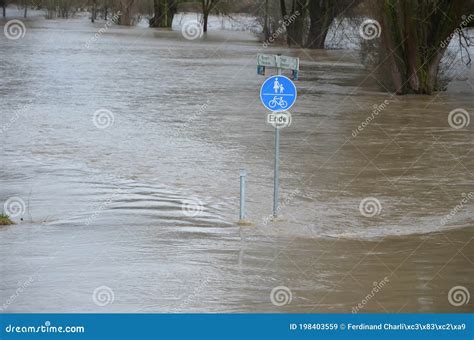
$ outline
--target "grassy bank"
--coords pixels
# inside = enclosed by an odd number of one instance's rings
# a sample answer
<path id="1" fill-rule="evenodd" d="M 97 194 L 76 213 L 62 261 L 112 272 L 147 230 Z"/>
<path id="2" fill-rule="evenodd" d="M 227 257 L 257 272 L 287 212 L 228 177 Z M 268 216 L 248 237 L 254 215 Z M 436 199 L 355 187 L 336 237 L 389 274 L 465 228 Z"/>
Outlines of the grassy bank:
<path id="1" fill-rule="evenodd" d="M 15 223 L 10 219 L 8 215 L 4 214 L 0 214 L 0 225 L 10 225 Z"/>

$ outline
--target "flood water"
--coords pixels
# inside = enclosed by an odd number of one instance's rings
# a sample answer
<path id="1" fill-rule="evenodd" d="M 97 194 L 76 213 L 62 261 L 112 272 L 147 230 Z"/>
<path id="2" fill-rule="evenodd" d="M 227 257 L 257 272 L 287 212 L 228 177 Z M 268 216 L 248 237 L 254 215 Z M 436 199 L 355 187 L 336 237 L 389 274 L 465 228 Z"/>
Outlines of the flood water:
<path id="1" fill-rule="evenodd" d="M 366 301 L 360 312 L 474 312 L 473 301 L 457 307 L 447 301 L 450 288 L 463 285 L 474 295 L 473 276 L 474 201 L 468 200 L 446 224 L 442 220 L 474 190 L 474 123 L 460 130 L 448 125 L 448 114 L 457 107 L 473 112 L 473 72 L 467 71 L 444 92 L 433 96 L 393 96 L 382 91 L 376 78 L 360 65 L 358 52 L 338 50 L 318 51 L 272 47 L 264 49 L 250 33 L 212 32 L 206 38 L 189 42 L 178 32 L 113 27 L 94 39 L 103 22 L 92 25 L 83 19 L 28 21 L 25 38 L 14 41 L 0 37 L 0 99 L 1 131 L 0 204 L 15 196 L 24 201 L 24 214 L 15 218 L 16 225 L 0 227 L 0 302 L 8 312 L 350 312 L 370 293 L 376 283 L 388 280 L 376 295 Z M 264 78 L 256 74 L 256 54 L 264 51 L 301 57 L 301 78 L 297 83 L 299 96 L 292 110 L 292 125 L 281 130 L 281 202 L 278 221 L 269 221 L 272 207 L 274 129 L 266 123 L 266 113 L 257 95 Z M 238 226 L 239 168 L 247 169 L 247 217 L 252 226 Z M 271 303 L 271 290 L 282 285 L 291 290 L 291 301 L 281 307 Z M 358 208 L 362 200 L 373 197 L 379 201 L 381 210 L 373 217 L 363 216 Z M 113 298 L 103 307 L 93 299 L 95 289 L 105 286 L 113 292 Z M 114 116 L 106 128 L 99 128 L 93 118 L 96 110 L 107 110 Z M 360 132 L 353 132 L 385 100 L 384 109 Z"/>

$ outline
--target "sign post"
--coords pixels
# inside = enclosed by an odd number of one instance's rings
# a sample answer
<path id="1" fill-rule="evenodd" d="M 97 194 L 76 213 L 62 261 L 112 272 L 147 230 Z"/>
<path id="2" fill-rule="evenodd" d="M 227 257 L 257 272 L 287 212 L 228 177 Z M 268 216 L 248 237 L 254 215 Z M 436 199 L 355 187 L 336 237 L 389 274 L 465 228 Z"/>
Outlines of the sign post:
<path id="1" fill-rule="evenodd" d="M 273 209 L 273 217 L 276 219 L 279 208 L 279 169 L 280 147 L 280 130 L 276 125 L 275 127 L 275 148 L 274 171 L 274 186 Z M 281 75 L 281 68 L 278 67 L 277 70 L 278 75 Z"/>
<path id="2" fill-rule="evenodd" d="M 258 74 L 264 75 L 266 67 L 277 68 L 277 76 L 273 76 L 267 79 L 262 85 L 260 93 L 260 97 L 263 104 L 267 109 L 273 112 L 280 112 L 285 111 L 291 107 L 296 100 L 297 94 L 296 88 L 293 82 L 288 78 L 282 75 L 282 69 L 288 69 L 292 71 L 293 79 L 297 79 L 299 70 L 299 58 L 295 58 L 278 55 L 269 55 L 259 54 L 257 57 L 257 70 Z M 279 210 L 279 169 L 280 147 L 280 128 L 275 124 L 275 149 L 274 172 L 274 186 L 273 209 L 273 217 L 276 218 Z"/>

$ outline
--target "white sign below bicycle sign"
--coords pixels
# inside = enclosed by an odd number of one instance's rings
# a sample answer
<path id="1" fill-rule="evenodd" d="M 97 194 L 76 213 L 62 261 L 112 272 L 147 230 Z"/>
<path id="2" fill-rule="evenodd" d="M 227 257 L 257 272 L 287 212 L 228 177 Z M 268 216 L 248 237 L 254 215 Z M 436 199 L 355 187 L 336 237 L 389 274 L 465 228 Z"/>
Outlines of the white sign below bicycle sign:
<path id="1" fill-rule="evenodd" d="M 267 123 L 271 124 L 274 128 L 281 129 L 290 126 L 292 122 L 292 117 L 290 112 L 272 112 L 267 115 Z"/>
<path id="2" fill-rule="evenodd" d="M 260 97 L 263 104 L 269 111 L 276 112 L 285 111 L 292 107 L 296 100 L 297 94 L 296 87 L 292 81 L 288 78 L 284 76 L 280 75 L 276 75 L 268 78 L 263 84 L 260 91 Z"/>

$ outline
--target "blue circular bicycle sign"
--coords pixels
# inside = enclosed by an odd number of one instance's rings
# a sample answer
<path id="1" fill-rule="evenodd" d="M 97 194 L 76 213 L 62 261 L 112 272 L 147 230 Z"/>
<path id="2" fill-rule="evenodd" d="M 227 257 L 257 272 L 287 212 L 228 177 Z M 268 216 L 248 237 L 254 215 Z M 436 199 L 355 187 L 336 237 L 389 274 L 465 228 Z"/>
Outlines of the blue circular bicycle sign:
<path id="1" fill-rule="evenodd" d="M 285 111 L 292 107 L 296 100 L 297 94 L 296 87 L 292 81 L 288 78 L 284 76 L 280 75 L 276 75 L 269 78 L 264 82 L 261 88 L 260 93 L 260 98 L 264 106 L 269 110 L 274 112 Z"/>

